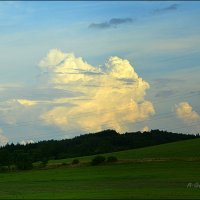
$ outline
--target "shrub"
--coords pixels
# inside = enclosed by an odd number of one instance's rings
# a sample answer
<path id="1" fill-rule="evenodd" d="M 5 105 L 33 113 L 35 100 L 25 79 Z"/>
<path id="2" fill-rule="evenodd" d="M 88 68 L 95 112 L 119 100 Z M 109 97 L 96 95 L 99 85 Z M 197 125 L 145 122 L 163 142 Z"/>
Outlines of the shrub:
<path id="1" fill-rule="evenodd" d="M 7 167 L 5 166 L 0 166 L 0 172 L 4 172 L 8 171 Z"/>
<path id="2" fill-rule="evenodd" d="M 66 166 L 68 164 L 64 162 L 61 163 L 62 166 Z"/>
<path id="3" fill-rule="evenodd" d="M 46 167 L 48 163 L 48 160 L 45 156 L 42 160 L 42 167 Z"/>
<path id="4" fill-rule="evenodd" d="M 107 158 L 107 162 L 117 162 L 119 160 L 114 156 L 110 156 Z"/>
<path id="5" fill-rule="evenodd" d="M 72 165 L 79 164 L 81 162 L 77 159 L 75 159 L 72 161 Z"/>
<path id="6" fill-rule="evenodd" d="M 17 163 L 16 161 L 16 165 L 17 169 L 22 170 L 28 170 L 33 168 L 32 162 L 30 161 L 18 161 Z"/>
<path id="7" fill-rule="evenodd" d="M 92 159 L 91 164 L 92 165 L 98 165 L 104 162 L 106 161 L 104 160 L 106 160 L 104 156 L 96 156 Z"/>

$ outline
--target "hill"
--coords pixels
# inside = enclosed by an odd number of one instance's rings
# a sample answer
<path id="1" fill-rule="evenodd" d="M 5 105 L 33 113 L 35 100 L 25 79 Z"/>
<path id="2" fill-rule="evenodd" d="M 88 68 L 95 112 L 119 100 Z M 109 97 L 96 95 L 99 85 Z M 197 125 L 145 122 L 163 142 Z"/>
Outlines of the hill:
<path id="1" fill-rule="evenodd" d="M 128 159 L 147 158 L 200 158 L 200 139 L 190 139 L 192 140 L 181 141 L 165 144 L 157 145 L 155 146 L 138 149 L 124 151 L 113 153 L 115 155 L 119 157 L 119 158 Z"/>
<path id="2" fill-rule="evenodd" d="M 67 139 L 58 141 L 55 140 L 43 141 L 32 144 L 23 145 L 17 144 L 16 145 L 12 144 L 6 145 L 5 147 L 1 147 L 0 152 L 0 166 L 6 166 L 15 165 L 19 167 L 17 168 L 24 169 L 31 168 L 31 163 L 39 161 L 53 160 L 54 159 L 71 158 L 81 156 L 94 155 L 96 154 L 113 152 L 131 149 L 139 148 L 156 145 L 178 141 L 183 140 L 198 138 L 200 136 L 171 133 L 164 131 L 157 130 L 153 130 L 149 132 L 134 132 L 130 133 L 120 134 L 113 130 L 106 130 L 101 132 L 90 134 L 81 135 L 71 139 Z"/>
<path id="3" fill-rule="evenodd" d="M 86 164 L 74 166 L 70 165 L 60 165 L 60 167 L 55 167 L 38 170 L 21 171 L 5 173 L 0 173 L 0 183 L 1 191 L 0 198 L 5 199 L 199 199 L 200 192 L 196 185 L 200 177 L 199 172 L 199 160 L 193 159 L 191 163 L 184 159 L 189 158 L 199 158 L 200 154 L 200 138 L 192 139 L 153 146 L 104 154 L 106 157 L 112 155 L 116 156 L 120 161 L 115 164 L 110 163 L 96 166 Z M 81 163 L 90 161 L 95 156 L 87 156 L 79 158 Z M 53 160 L 48 164 L 66 162 L 71 163 L 72 158 L 62 160 Z M 163 158 L 170 159 L 159 162 L 152 160 L 148 163 L 144 160 L 153 158 Z M 145 161 L 136 162 L 137 159 Z M 185 158 L 180 161 L 177 158 Z"/>
<path id="4" fill-rule="evenodd" d="M 168 160 L 199 160 L 200 158 L 200 138 L 196 139 L 193 139 L 182 141 L 175 142 L 164 144 L 148 147 L 128 150 L 122 151 L 103 154 L 106 157 L 110 156 L 114 156 L 118 158 L 119 160 L 123 161 L 127 160 L 132 161 L 130 160 L 137 161 L 135 160 L 144 161 L 161 159 Z M 55 160 L 51 160 L 50 163 L 62 163 L 66 162 L 67 163 L 71 163 L 71 161 L 75 158 L 68 158 L 70 159 Z M 94 156 L 85 156 L 83 157 L 78 157 L 78 159 L 82 162 L 87 162 L 91 161 Z"/>

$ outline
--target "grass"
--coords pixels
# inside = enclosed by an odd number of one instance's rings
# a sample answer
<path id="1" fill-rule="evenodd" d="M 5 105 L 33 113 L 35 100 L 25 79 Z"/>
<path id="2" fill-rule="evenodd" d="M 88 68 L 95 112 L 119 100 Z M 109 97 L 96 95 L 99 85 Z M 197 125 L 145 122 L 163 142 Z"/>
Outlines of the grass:
<path id="1" fill-rule="evenodd" d="M 110 156 L 116 156 L 118 159 L 123 160 L 148 159 L 172 159 L 170 160 L 179 159 L 199 159 L 200 157 L 200 139 L 190 139 L 192 140 L 188 140 L 159 145 L 137 149 L 123 151 L 104 154 L 101 155 Z M 71 163 L 74 158 L 67 158 L 69 159 L 54 160 L 50 160 L 49 163 L 52 164 L 67 163 Z M 88 162 L 95 156 L 86 156 L 84 157 L 76 157 L 82 162 Z"/>
<path id="2" fill-rule="evenodd" d="M 195 160 L 187 161 L 187 159 L 177 160 L 172 158 L 198 158 L 200 151 L 200 139 L 178 142 L 133 150 L 117 152 L 105 155 L 115 155 L 121 160 L 132 160 L 133 162 L 119 162 L 120 163 L 95 166 L 80 166 L 74 167 L 64 166 L 56 169 L 36 170 L 18 172 L 0 173 L 0 199 L 7 199 L 80 199 L 200 199 L 200 188 L 187 188 L 187 183 L 200 183 L 200 175 L 199 171 L 200 165 L 200 160 Z M 150 162 L 135 162 L 133 161 L 136 159 L 143 159 L 146 158 L 170 158 L 161 162 L 153 160 Z M 51 161 L 50 164 L 69 162 L 74 159 L 66 159 L 64 160 Z M 89 161 L 92 157 L 85 157 L 80 158 L 81 162 Z"/>
<path id="3" fill-rule="evenodd" d="M 200 162 L 172 161 L 167 161 L 165 162 L 137 163 L 106 165 L 90 167 L 65 168 L 42 170 L 35 170 L 24 172 L 4 173 L 0 174 L 0 197 L 4 199 L 9 199 L 16 198 L 20 199 L 24 198 L 26 199 L 30 198 L 34 199 L 38 198 L 55 199 L 59 198 L 72 199 L 132 199 L 136 198 L 155 199 L 165 198 L 186 199 L 190 198 L 197 199 L 200 197 L 200 189 L 192 188 L 187 188 L 187 184 L 190 182 L 194 183 L 200 180 L 199 168 Z"/>

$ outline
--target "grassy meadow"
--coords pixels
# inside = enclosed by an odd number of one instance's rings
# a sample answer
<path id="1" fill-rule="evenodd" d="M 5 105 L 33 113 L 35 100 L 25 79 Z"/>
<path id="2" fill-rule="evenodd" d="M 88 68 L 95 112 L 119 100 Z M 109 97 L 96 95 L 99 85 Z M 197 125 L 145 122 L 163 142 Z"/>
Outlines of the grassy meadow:
<path id="1" fill-rule="evenodd" d="M 159 159 L 164 160 L 191 160 L 195 159 L 196 160 L 200 159 L 200 139 L 190 139 L 192 140 L 188 140 L 175 142 L 164 144 L 148 147 L 130 150 L 116 152 L 103 154 L 101 155 L 108 156 L 115 156 L 120 160 L 124 161 L 151 160 Z M 70 163 L 75 158 L 70 158 L 66 159 L 58 160 L 53 160 L 49 161 L 49 164 L 51 164 Z M 82 162 L 88 162 L 95 156 L 87 156 L 83 157 L 78 157 L 78 159 Z"/>
<path id="2" fill-rule="evenodd" d="M 73 166 L 69 165 L 62 165 L 56 168 L 50 168 L 51 165 L 65 162 L 70 163 L 73 159 L 50 161 L 46 169 L 17 172 L 12 172 L 0 173 L 0 199 L 56 199 L 60 198 L 67 199 L 200 199 L 200 188 L 191 187 L 187 188 L 188 183 L 193 183 L 200 182 L 200 175 L 199 171 L 200 167 L 199 154 L 200 139 L 184 141 L 138 149 L 105 154 L 105 156 L 114 155 L 119 159 L 119 163 L 105 164 L 97 166 L 90 166 L 89 164 L 81 165 L 90 161 L 93 156 L 80 158 L 81 163 L 78 165 Z"/>

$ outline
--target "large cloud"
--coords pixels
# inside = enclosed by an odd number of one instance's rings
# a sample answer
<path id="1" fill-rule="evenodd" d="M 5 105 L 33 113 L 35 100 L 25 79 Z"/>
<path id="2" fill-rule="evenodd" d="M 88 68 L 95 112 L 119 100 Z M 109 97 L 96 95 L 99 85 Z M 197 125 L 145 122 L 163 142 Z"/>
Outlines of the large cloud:
<path id="1" fill-rule="evenodd" d="M 45 58 L 41 60 L 40 65 L 41 69 L 48 74 L 47 79 L 52 88 L 65 89 L 75 92 L 80 92 L 84 95 L 73 98 L 67 98 L 66 101 L 76 104 L 72 107 L 56 106 L 41 115 L 41 118 L 45 123 L 55 125 L 65 130 L 72 128 L 78 128 L 85 131 L 95 131 L 107 128 L 113 128 L 119 131 L 123 131 L 127 130 L 127 124 L 147 119 L 148 118 L 155 113 L 154 108 L 151 102 L 144 99 L 146 91 L 151 86 L 138 75 L 130 64 L 128 60 L 124 60 L 118 57 L 113 57 L 109 58 L 105 65 L 101 68 L 97 68 L 89 64 L 79 57 L 76 57 L 72 54 L 64 53 L 57 49 L 52 49 Z"/>
<path id="2" fill-rule="evenodd" d="M 184 121 L 185 122 L 189 123 L 198 121 L 199 119 L 200 121 L 200 117 L 198 113 L 194 111 L 193 110 L 192 106 L 187 102 L 183 102 L 179 103 L 176 107 L 176 113 L 177 117 Z"/>

